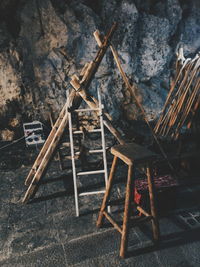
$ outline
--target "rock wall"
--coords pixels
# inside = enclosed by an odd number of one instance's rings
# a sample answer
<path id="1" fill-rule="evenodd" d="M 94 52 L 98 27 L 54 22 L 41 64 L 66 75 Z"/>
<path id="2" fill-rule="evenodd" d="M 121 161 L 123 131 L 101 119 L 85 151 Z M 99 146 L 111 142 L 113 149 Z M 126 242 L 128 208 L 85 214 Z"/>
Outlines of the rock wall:
<path id="1" fill-rule="evenodd" d="M 182 45 L 186 55 L 189 56 L 197 52 L 200 47 L 200 2 L 196 0 L 168 0 L 164 1 L 154 0 L 95 0 L 71 0 L 1 0 L 0 6 L 0 128 L 12 129 L 13 120 L 18 121 L 15 126 L 23 122 L 36 119 L 47 120 L 49 110 L 57 115 L 65 101 L 71 75 L 79 71 L 85 63 L 93 59 L 97 50 L 97 46 L 92 34 L 97 29 L 106 32 L 115 20 L 119 25 L 113 39 L 113 43 L 119 53 L 124 69 L 131 81 L 137 84 L 139 97 L 148 115 L 149 120 L 153 120 L 158 117 L 166 97 L 169 88 L 170 78 L 173 74 L 173 65 L 177 48 Z M 97 86 L 101 89 L 107 109 L 115 122 L 139 120 L 140 115 L 124 85 L 112 57 L 111 52 L 107 53 L 92 84 L 91 89 L 94 94 Z"/>

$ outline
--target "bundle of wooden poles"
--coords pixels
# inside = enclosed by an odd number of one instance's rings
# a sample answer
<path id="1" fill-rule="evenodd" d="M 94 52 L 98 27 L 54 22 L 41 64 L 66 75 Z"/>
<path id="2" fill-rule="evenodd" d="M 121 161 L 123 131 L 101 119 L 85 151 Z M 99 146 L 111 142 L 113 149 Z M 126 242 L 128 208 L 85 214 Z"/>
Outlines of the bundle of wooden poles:
<path id="1" fill-rule="evenodd" d="M 157 135 L 167 137 L 172 137 L 173 139 L 177 139 L 181 132 L 185 131 L 185 129 L 191 128 L 192 122 L 195 115 L 200 105 L 200 54 L 198 54 L 193 58 L 185 58 L 183 54 L 183 49 L 181 48 L 178 54 L 176 64 L 176 71 L 175 76 L 160 117 L 154 129 L 154 131 Z"/>

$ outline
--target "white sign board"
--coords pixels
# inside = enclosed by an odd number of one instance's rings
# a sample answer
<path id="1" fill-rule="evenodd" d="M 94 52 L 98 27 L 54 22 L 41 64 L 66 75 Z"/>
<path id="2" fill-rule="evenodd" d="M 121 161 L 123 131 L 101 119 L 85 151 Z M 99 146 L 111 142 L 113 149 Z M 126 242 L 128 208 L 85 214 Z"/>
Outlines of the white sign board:
<path id="1" fill-rule="evenodd" d="M 37 121 L 34 121 L 30 123 L 24 123 L 23 126 L 25 138 L 26 146 L 29 146 L 43 144 L 45 142 L 43 130 L 43 126 L 41 122 Z"/>

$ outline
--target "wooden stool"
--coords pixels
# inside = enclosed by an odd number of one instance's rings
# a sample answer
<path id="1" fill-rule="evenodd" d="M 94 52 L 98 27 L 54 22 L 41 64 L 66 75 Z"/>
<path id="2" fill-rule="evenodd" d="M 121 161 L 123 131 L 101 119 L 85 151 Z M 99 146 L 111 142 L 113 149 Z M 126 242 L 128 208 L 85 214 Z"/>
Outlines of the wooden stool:
<path id="1" fill-rule="evenodd" d="M 134 184 L 134 168 L 136 164 L 144 164 L 146 167 L 146 172 L 147 176 L 150 201 L 151 214 L 147 213 L 141 206 L 136 205 L 137 210 L 141 213 L 146 216 L 146 219 L 152 221 L 152 226 L 154 241 L 158 242 L 160 233 L 159 232 L 159 224 L 155 205 L 154 200 L 154 185 L 153 180 L 151 174 L 151 163 L 157 156 L 157 155 L 143 147 L 134 143 L 122 145 L 117 145 L 111 148 L 111 152 L 114 156 L 108 183 L 99 214 L 97 222 L 97 227 L 101 227 L 104 216 L 108 219 L 111 224 L 119 231 L 121 235 L 120 257 L 124 258 L 127 250 L 128 239 L 129 225 L 130 210 L 131 200 L 133 200 Z M 125 201 L 123 221 L 122 228 L 117 224 L 111 216 L 111 215 L 107 213 L 106 209 L 109 200 L 112 187 L 114 175 L 116 170 L 118 158 L 119 158 L 128 165 L 128 173 L 126 189 Z"/>

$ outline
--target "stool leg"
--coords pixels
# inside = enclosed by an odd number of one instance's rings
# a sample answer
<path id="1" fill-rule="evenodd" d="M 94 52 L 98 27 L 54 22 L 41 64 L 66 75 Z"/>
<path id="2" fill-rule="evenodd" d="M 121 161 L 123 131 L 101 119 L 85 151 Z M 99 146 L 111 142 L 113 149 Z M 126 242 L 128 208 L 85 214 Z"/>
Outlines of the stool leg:
<path id="1" fill-rule="evenodd" d="M 101 227 L 103 218 L 103 212 L 105 211 L 107 204 L 107 203 L 109 199 L 112 187 L 112 184 L 114 176 L 116 170 L 117 160 L 118 160 L 117 156 L 114 156 L 110 173 L 106 189 L 106 192 L 105 192 L 101 207 L 97 221 L 97 227 Z"/>
<path id="2" fill-rule="evenodd" d="M 155 204 L 155 197 L 154 186 L 154 182 L 152 178 L 151 170 L 149 166 L 147 166 L 147 174 L 148 184 L 149 192 L 150 202 L 151 214 L 153 218 L 152 223 L 153 232 L 153 236 L 155 241 L 158 241 L 160 236 L 159 224 L 158 220 L 156 207 Z"/>
<path id="3" fill-rule="evenodd" d="M 121 242 L 120 253 L 120 257 L 124 258 L 127 250 L 128 239 L 129 225 L 130 210 L 131 198 L 131 193 L 133 189 L 132 186 L 132 182 L 133 178 L 132 175 L 133 169 L 132 165 L 129 165 L 128 170 L 128 175 L 127 180 L 126 191 L 125 204 L 123 221 L 122 232 Z"/>

